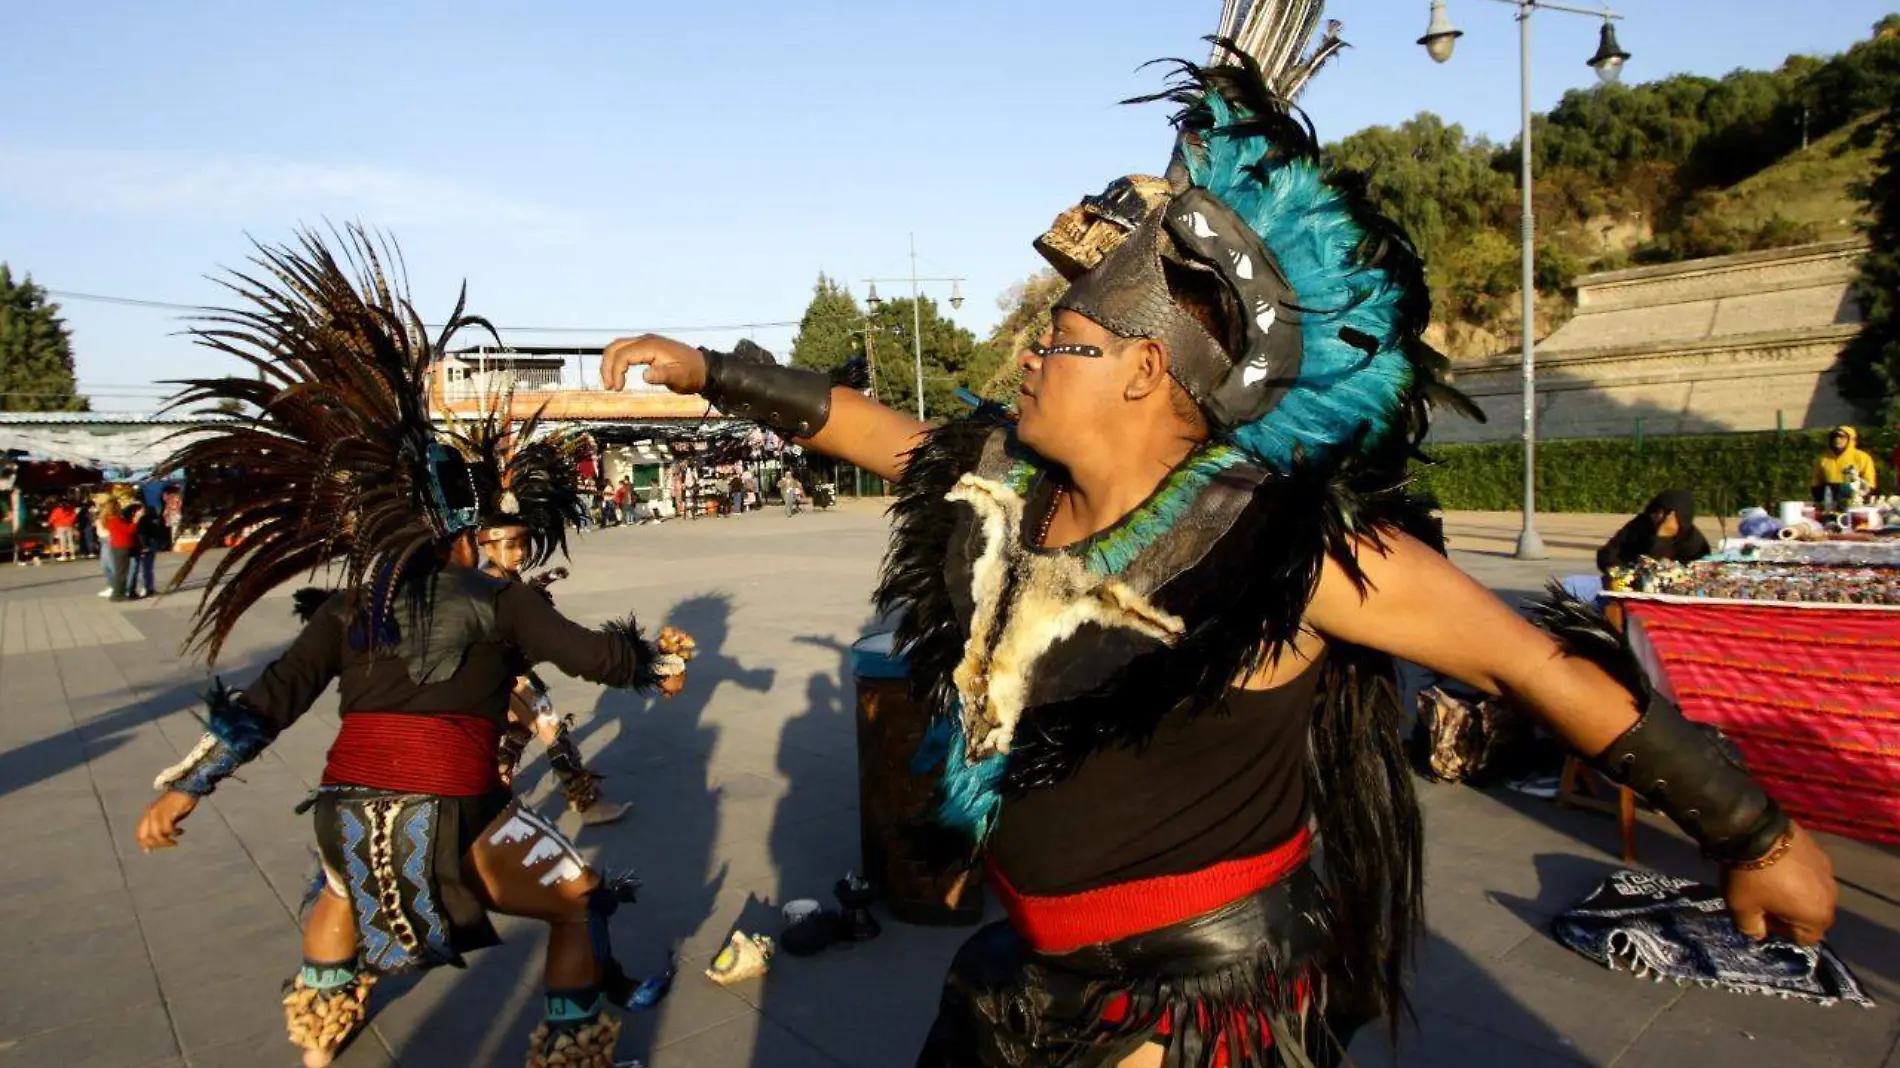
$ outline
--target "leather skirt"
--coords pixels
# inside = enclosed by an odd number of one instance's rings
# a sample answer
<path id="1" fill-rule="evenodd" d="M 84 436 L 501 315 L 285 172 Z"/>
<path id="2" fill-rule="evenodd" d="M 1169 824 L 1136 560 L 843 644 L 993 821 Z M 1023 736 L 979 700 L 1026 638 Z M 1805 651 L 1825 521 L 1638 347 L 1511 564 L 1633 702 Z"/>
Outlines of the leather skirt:
<path id="1" fill-rule="evenodd" d="M 1311 867 L 1302 867 L 1282 882 L 1210 912 L 1161 929 L 1060 954 L 1037 953 L 1004 922 L 980 929 L 959 951 L 946 978 L 938 1013 L 917 1063 L 920 1068 L 1111 1068 L 1149 1042 L 1165 1046 L 1165 1068 L 1319 1068 L 1336 1064 L 1357 1023 L 1328 1016 L 1325 972 L 1332 945 L 1324 894 Z"/>

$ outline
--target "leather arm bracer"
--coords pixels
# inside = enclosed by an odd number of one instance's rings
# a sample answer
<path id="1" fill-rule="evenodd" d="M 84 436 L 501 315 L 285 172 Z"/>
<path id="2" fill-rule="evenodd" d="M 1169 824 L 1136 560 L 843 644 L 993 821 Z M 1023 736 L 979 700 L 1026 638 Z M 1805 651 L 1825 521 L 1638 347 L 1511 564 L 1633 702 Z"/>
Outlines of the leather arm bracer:
<path id="1" fill-rule="evenodd" d="M 1635 790 L 1697 840 L 1709 857 L 1724 864 L 1742 864 L 1767 855 L 1790 826 L 1790 820 L 1764 789 L 1746 772 L 1720 735 L 1685 718 L 1677 706 L 1659 693 L 1652 693 L 1638 721 L 1590 762 L 1615 782 Z"/>
<path id="2" fill-rule="evenodd" d="M 1566 654 L 1590 661 L 1630 692 L 1640 713 L 1638 720 L 1589 762 L 1611 779 L 1643 796 L 1695 839 L 1707 855 L 1721 863 L 1737 866 L 1770 857 L 1792 824 L 1777 804 L 1743 767 L 1739 753 L 1715 729 L 1686 720 L 1678 706 L 1655 688 L 1623 631 L 1609 624 L 1603 615 L 1553 584 L 1544 596 L 1529 603 L 1531 618 L 1557 640 Z"/>
<path id="3" fill-rule="evenodd" d="M 832 383 L 829 376 L 819 372 L 778 365 L 765 350 L 748 341 L 741 341 L 732 354 L 700 349 L 706 360 L 706 382 L 701 394 L 723 412 L 742 419 L 756 422 L 797 438 L 809 438 L 824 428 L 830 413 Z"/>

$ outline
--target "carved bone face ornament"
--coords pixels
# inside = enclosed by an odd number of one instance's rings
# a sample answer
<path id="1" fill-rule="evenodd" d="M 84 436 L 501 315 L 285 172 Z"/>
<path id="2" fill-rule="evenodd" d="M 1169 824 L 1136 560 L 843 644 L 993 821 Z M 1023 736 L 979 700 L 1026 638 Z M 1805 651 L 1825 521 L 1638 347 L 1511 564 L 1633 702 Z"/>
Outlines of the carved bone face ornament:
<path id="1" fill-rule="evenodd" d="M 1171 191 L 1166 179 L 1138 175 L 1116 179 L 1100 194 L 1087 197 L 1061 214 L 1042 237 L 1034 242 L 1035 249 L 1066 279 L 1072 281 L 1089 271 L 1136 229 L 1147 215 L 1164 205 Z"/>

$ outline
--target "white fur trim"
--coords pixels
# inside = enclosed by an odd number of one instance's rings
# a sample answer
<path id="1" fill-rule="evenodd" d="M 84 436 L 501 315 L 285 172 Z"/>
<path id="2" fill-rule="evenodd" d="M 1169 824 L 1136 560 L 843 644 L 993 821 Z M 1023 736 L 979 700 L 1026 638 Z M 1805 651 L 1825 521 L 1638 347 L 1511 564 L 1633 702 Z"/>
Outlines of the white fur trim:
<path id="1" fill-rule="evenodd" d="M 212 734 L 207 732 L 183 759 L 162 771 L 154 781 L 154 789 L 162 791 L 169 789 L 212 751 L 220 741 Z"/>
<path id="2" fill-rule="evenodd" d="M 1038 660 L 1057 642 L 1073 635 L 1084 623 L 1131 630 L 1172 646 L 1186 630 L 1183 621 L 1159 609 L 1121 580 L 1094 575 L 1082 561 L 1065 553 L 1026 553 L 1019 544 L 1025 502 L 1005 484 L 966 474 L 945 499 L 969 504 L 982 522 L 984 548 L 973 563 L 972 592 L 975 601 L 969 637 L 953 678 L 964 708 L 967 758 L 975 760 L 992 753 L 1007 754 L 1025 707 L 1029 683 Z M 1019 572 L 1015 600 L 1000 634 L 985 648 L 998 615 L 1004 578 L 1013 567 Z"/>

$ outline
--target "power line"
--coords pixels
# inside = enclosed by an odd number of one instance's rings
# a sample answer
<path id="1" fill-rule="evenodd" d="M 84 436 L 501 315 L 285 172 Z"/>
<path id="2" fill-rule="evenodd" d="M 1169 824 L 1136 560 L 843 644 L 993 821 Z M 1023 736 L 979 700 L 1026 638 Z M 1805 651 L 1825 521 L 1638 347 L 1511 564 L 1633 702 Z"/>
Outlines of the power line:
<path id="1" fill-rule="evenodd" d="M 105 398 L 121 400 L 136 400 L 152 402 L 165 400 L 169 393 L 138 393 L 106 392 L 87 390 L 82 387 L 70 393 L 19 391 L 0 391 L 0 398 L 62 399 L 83 398 L 90 399 Z"/>
<path id="2" fill-rule="evenodd" d="M 48 289 L 44 291 L 49 295 L 61 299 L 168 310 L 195 312 L 203 312 L 216 310 L 208 307 L 182 304 L 171 302 Z"/>
<path id="3" fill-rule="evenodd" d="M 645 333 L 671 334 L 784 328 L 800 326 L 800 320 L 785 320 L 719 324 L 626 327 L 620 326 L 584 327 L 572 326 L 497 326 L 498 331 L 514 333 L 631 335 Z M 222 309 L 176 302 L 50 289 L 45 291 L 49 296 L 65 301 L 87 302 L 191 313 L 214 312 Z M 433 328 L 441 324 L 423 324 Z"/>

